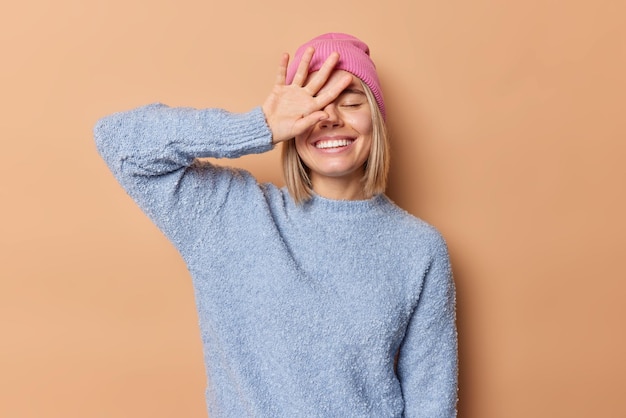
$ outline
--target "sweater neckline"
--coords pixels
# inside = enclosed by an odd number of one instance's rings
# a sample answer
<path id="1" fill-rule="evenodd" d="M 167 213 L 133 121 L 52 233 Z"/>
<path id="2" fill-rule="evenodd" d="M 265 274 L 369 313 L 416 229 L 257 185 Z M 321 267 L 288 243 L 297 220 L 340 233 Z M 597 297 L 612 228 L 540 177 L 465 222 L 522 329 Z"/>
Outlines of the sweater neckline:
<path id="1" fill-rule="evenodd" d="M 351 215 L 365 215 L 365 214 L 383 211 L 389 202 L 385 195 L 381 193 L 365 200 L 339 200 L 326 198 L 314 193 L 311 198 L 302 204 L 302 210 L 312 214 L 319 213 L 327 213 Z"/>

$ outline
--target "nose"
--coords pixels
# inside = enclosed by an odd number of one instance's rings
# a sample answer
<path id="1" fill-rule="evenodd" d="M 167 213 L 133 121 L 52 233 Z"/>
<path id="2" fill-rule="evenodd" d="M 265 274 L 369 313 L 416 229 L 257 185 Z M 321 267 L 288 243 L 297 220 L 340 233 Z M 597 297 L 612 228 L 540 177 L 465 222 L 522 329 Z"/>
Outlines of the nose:
<path id="1" fill-rule="evenodd" d="M 328 114 L 328 118 L 321 121 L 319 126 L 324 128 L 341 126 L 342 120 L 335 103 L 329 103 L 323 110 Z"/>

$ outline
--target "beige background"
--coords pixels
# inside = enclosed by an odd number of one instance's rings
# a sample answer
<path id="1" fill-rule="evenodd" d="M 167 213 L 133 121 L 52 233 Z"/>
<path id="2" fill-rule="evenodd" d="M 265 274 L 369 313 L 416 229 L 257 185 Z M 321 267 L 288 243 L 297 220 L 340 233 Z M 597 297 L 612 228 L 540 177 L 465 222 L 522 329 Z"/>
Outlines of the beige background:
<path id="1" fill-rule="evenodd" d="M 115 182 L 95 152 L 90 129 L 101 115 L 151 102 L 245 111 L 262 102 L 271 85 L 280 54 L 325 31 L 349 31 L 370 43 L 385 88 L 394 152 L 389 195 L 401 206 L 438 227 L 448 239 L 457 282 L 461 365 L 460 418 L 626 417 L 625 305 L 626 191 L 626 124 L 624 98 L 626 91 L 626 5 L 618 1 L 397 1 L 220 1 L 34 0 L 6 5 L 0 17 L 0 132 L 2 143 L 0 226 L 0 417 L 205 417 L 204 373 L 192 291 L 187 271 L 173 248 L 145 218 Z M 277 152 L 231 162 L 252 170 L 260 180 L 281 182 Z"/>

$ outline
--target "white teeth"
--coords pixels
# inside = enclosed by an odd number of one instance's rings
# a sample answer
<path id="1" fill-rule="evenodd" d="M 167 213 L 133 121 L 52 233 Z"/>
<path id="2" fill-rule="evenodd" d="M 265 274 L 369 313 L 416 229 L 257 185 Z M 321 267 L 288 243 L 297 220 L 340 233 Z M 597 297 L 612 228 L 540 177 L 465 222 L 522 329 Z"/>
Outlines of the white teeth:
<path id="1" fill-rule="evenodd" d="M 321 149 L 331 148 L 342 147 L 350 145 L 353 141 L 348 139 L 338 139 L 336 140 L 326 140 L 317 142 L 315 145 L 316 148 Z"/>

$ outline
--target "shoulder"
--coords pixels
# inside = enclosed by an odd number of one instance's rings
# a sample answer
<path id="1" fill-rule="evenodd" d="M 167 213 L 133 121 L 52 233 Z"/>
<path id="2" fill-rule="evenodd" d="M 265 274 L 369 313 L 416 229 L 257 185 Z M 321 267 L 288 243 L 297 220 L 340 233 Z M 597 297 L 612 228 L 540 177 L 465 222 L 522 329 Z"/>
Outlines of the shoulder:
<path id="1" fill-rule="evenodd" d="M 447 245 L 445 239 L 441 233 L 436 227 L 417 216 L 410 213 L 385 196 L 387 202 L 385 203 L 387 216 L 383 219 L 384 226 L 395 238 L 402 247 L 409 248 L 413 251 L 422 252 L 426 252 L 432 255 L 447 256 Z"/>

